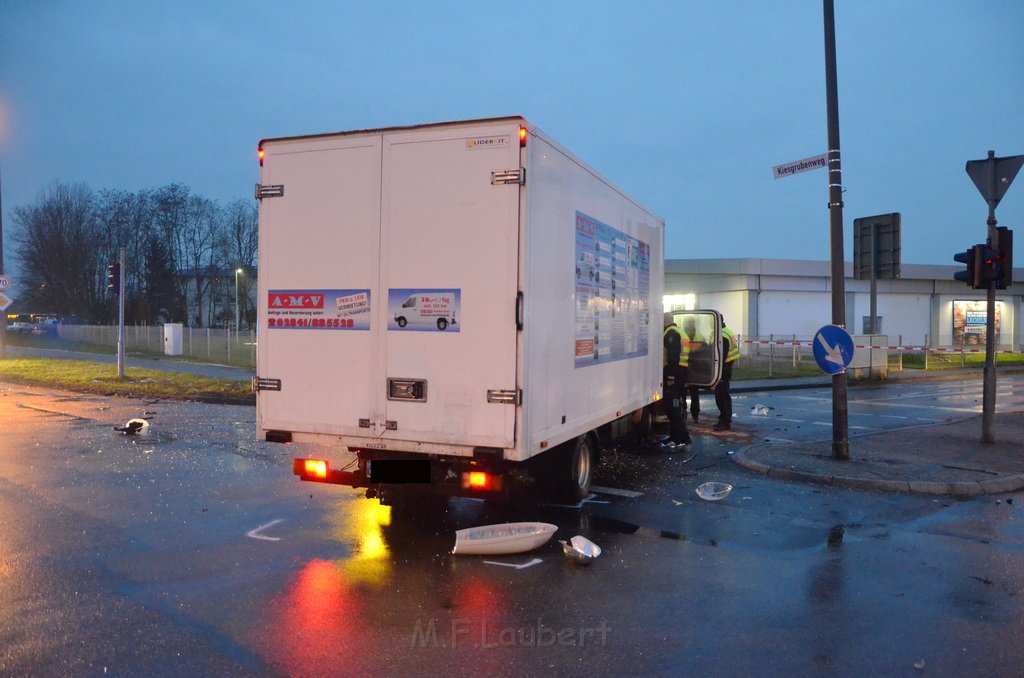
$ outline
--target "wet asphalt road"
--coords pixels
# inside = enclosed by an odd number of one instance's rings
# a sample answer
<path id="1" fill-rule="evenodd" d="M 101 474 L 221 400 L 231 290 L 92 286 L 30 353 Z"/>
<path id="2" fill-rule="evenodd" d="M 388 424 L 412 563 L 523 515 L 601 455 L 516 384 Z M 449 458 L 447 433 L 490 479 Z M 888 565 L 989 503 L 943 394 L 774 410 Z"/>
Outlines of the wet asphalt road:
<path id="1" fill-rule="evenodd" d="M 580 507 L 531 506 L 507 513 L 478 502 L 456 501 L 439 510 L 392 511 L 350 490 L 298 482 L 289 472 L 296 448 L 255 441 L 253 408 L 101 398 L 0 385 L 0 675 L 349 675 L 357 673 L 444 675 L 965 675 L 1018 676 L 1024 664 L 1023 496 L 952 499 L 851 491 L 782 482 L 745 471 L 729 462 L 729 451 L 765 437 L 830 437 L 828 390 L 741 394 L 736 399 L 736 432 L 717 436 L 698 426 L 693 459 L 610 450 L 599 467 L 595 497 Z M 961 417 L 979 410 L 981 382 L 910 384 L 851 392 L 851 427 L 883 428 Z M 560 539 L 582 533 L 605 550 L 590 568 L 568 563 L 554 540 L 532 553 L 491 558 L 450 555 L 455 528 L 518 519 L 554 522 Z M 708 504 L 693 489 L 706 480 L 725 480 L 736 487 L 725 501 Z M 126 437 L 111 428 L 141 415 L 152 425 L 140 436 Z M 1001 403 L 1019 398 L 1021 380 L 1000 379 Z M 773 407 L 766 418 L 748 414 L 756 403 Z M 704 397 L 705 416 L 715 414 L 712 398 Z"/>

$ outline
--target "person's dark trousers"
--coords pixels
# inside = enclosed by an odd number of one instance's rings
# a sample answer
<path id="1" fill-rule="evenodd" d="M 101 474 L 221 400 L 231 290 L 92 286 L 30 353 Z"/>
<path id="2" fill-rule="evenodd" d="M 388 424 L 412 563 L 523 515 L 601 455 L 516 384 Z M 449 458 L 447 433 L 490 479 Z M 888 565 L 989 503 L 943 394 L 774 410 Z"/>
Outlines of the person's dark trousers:
<path id="1" fill-rule="evenodd" d="M 682 444 L 687 444 L 691 442 L 691 438 L 688 432 L 686 421 L 683 411 L 682 389 L 676 386 L 676 380 L 670 380 L 667 373 L 664 378 L 665 383 L 663 405 L 664 411 L 669 420 L 670 428 L 670 439 L 673 443 Z"/>
<path id="2" fill-rule="evenodd" d="M 688 392 L 690 404 L 689 405 L 689 410 L 694 422 L 698 421 L 700 410 L 700 387 L 689 387 L 685 390 Z M 684 402 L 683 411 L 685 416 L 686 407 Z"/>
<path id="3" fill-rule="evenodd" d="M 730 390 L 730 386 L 734 362 L 728 362 L 723 367 L 722 376 L 715 388 L 715 401 L 719 411 L 719 419 L 718 423 L 720 427 L 730 428 L 733 414 L 732 401 Z"/>

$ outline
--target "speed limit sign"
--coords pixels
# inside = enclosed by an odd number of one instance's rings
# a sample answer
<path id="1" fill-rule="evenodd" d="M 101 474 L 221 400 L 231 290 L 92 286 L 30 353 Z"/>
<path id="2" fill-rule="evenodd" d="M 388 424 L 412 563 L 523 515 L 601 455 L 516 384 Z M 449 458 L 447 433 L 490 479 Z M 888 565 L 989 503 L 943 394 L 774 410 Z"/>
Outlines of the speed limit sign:
<path id="1" fill-rule="evenodd" d="M 0 291 L 6 290 L 9 285 L 9 280 L 6 276 L 0 275 Z"/>

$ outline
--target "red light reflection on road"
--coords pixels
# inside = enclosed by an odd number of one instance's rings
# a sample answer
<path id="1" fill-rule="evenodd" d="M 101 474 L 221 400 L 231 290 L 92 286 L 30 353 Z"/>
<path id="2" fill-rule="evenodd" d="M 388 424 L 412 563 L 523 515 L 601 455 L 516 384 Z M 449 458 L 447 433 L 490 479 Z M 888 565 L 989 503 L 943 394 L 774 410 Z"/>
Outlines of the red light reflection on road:
<path id="1" fill-rule="evenodd" d="M 289 672 L 302 674 L 330 672 L 330 667 L 344 666 L 347 659 L 359 660 L 364 649 L 365 639 L 361 628 L 366 622 L 363 618 L 364 602 L 362 593 L 349 585 L 338 563 L 322 560 L 314 560 L 306 564 L 296 577 L 289 590 L 272 601 L 265 626 L 258 631 L 255 646 L 259 652 L 271 665 Z"/>

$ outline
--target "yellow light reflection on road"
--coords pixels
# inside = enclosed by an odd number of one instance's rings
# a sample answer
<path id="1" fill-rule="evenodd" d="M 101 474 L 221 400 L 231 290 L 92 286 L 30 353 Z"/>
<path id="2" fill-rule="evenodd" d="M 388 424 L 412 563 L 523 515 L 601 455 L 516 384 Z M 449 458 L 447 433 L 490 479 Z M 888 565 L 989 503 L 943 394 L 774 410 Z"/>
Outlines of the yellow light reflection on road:
<path id="1" fill-rule="evenodd" d="M 391 507 L 381 505 L 375 501 L 363 499 L 354 499 L 339 506 L 336 516 L 338 528 L 336 533 L 341 541 L 351 545 L 353 549 L 352 554 L 348 559 L 340 561 L 340 566 L 348 581 L 379 585 L 385 584 L 391 571 L 390 553 L 381 528 L 391 524 Z"/>

